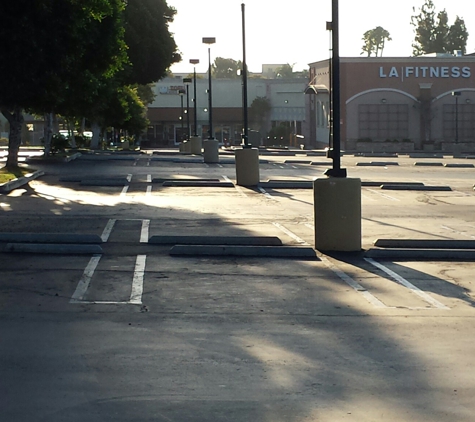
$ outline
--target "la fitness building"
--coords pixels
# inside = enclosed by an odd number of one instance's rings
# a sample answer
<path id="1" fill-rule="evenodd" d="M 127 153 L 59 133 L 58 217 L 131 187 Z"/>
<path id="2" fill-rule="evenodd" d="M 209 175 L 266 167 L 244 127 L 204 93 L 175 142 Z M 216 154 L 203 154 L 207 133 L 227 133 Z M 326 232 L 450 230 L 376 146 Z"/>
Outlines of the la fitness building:
<path id="1" fill-rule="evenodd" d="M 397 151 L 406 150 L 475 151 L 475 56 L 437 56 L 432 57 L 390 58 L 341 58 L 340 70 L 341 98 L 341 147 L 347 150 Z M 329 59 L 309 64 L 310 83 L 306 90 L 306 94 L 311 94 L 310 109 L 310 117 L 311 137 L 317 145 L 328 144 L 330 103 L 329 98 L 330 72 Z"/>

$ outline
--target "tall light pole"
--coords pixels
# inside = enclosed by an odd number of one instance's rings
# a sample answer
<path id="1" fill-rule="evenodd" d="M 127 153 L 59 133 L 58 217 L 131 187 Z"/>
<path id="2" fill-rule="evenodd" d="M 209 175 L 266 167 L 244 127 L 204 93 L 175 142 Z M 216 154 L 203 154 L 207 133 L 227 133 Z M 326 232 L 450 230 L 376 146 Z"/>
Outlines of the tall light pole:
<path id="1" fill-rule="evenodd" d="M 197 101 L 196 80 L 196 66 L 194 66 L 194 70 L 193 75 L 194 75 L 193 79 L 194 85 L 193 104 L 194 102 L 194 127 L 193 136 L 198 136 L 197 133 Z M 194 65 L 195 65 L 199 63 L 199 59 L 190 59 L 190 63 Z"/>
<path id="2" fill-rule="evenodd" d="M 452 94 L 455 98 L 455 143 L 458 143 L 459 134 L 458 125 L 458 99 L 460 95 L 461 97 L 461 92 L 459 91 L 453 91 Z"/>
<path id="3" fill-rule="evenodd" d="M 243 143 L 243 147 L 246 148 L 250 147 L 248 140 L 249 139 L 248 122 L 248 100 L 247 77 L 246 49 L 245 26 L 245 4 L 243 3 L 241 4 L 242 18 L 242 34 L 243 56 L 243 63 L 242 61 L 243 68 L 242 72 L 243 100 L 243 120 L 244 126 L 242 136 Z"/>
<path id="4" fill-rule="evenodd" d="M 209 135 L 208 139 L 214 139 L 213 133 L 213 129 L 212 112 L 213 112 L 212 105 L 212 73 L 211 62 L 210 45 L 208 48 L 208 51 L 209 77 L 208 100 L 209 106 Z M 209 45 L 213 44 L 216 42 L 216 38 L 212 37 L 203 37 L 202 42 Z"/>
<path id="5" fill-rule="evenodd" d="M 333 140 L 333 146 L 330 150 L 331 157 L 333 161 L 333 168 L 325 171 L 326 176 L 345 178 L 346 176 L 346 169 L 341 169 L 341 141 L 341 112 L 340 89 L 340 67 L 339 44 L 339 9 L 338 0 L 332 0 L 332 22 L 331 26 L 332 32 L 332 85 L 333 122 L 332 126 Z"/>
<path id="6" fill-rule="evenodd" d="M 185 93 L 185 90 L 181 89 L 178 92 L 181 102 L 181 113 L 180 117 L 181 123 L 181 135 L 180 140 L 183 141 L 184 124 L 183 121 L 183 97 Z"/>
<path id="7" fill-rule="evenodd" d="M 189 106 L 189 86 L 192 81 L 192 79 L 190 78 L 184 78 L 183 81 L 186 87 L 186 104 L 187 124 L 187 129 L 186 133 L 187 139 L 188 141 L 190 138 L 190 125 Z"/>

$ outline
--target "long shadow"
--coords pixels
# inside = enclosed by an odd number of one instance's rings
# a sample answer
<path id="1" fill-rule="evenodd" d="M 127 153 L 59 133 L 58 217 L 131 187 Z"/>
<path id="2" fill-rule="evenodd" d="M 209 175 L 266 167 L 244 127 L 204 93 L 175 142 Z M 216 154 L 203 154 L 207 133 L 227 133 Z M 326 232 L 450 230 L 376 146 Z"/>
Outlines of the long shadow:
<path id="1" fill-rule="evenodd" d="M 42 312 L 28 308 L 0 310 L 2 390 L 7 393 L 0 400 L 5 420 L 71 421 L 191 421 L 338 421 L 351 417 L 359 421 L 382 420 L 382 414 L 393 420 L 470 420 L 451 410 L 458 401 L 433 385 L 432 372 L 440 368 L 405 341 L 403 333 L 410 329 L 405 321 L 370 316 L 357 297 L 346 292 L 346 286 L 330 270 L 316 262 L 250 258 L 173 258 L 157 254 L 157 266 L 147 271 L 143 302 L 149 301 L 148 310 L 85 305 L 73 311 L 66 307 L 60 312 Z M 53 196 L 61 170 L 42 179 L 53 188 L 46 196 L 28 187 L 23 196 L 0 198 L 10 205 L 0 213 L 1 231 L 34 230 L 60 231 L 65 218 L 73 231 L 89 230 L 99 234 L 107 218 L 150 218 L 159 230 L 168 224 L 172 229 L 214 231 L 221 228 L 231 234 L 243 235 L 252 233 L 236 215 L 236 225 L 216 213 L 200 213 L 180 208 L 118 203 L 105 199 L 103 204 L 93 205 L 88 196 L 95 190 L 68 183 L 68 188 L 85 194 L 81 200 L 73 201 Z M 16 258 L 24 264 L 29 257 L 0 256 L 1 270 L 14 268 Z M 64 168 L 65 172 L 87 172 L 92 169 L 79 161 Z M 0 277 L 1 294 L 7 299 L 13 281 Z M 109 163 L 100 163 L 104 174 L 122 173 L 125 166 L 115 168 Z M 436 344 L 438 340 L 426 339 L 426 347 Z M 111 197 L 117 197 L 117 188 L 111 189 Z"/>

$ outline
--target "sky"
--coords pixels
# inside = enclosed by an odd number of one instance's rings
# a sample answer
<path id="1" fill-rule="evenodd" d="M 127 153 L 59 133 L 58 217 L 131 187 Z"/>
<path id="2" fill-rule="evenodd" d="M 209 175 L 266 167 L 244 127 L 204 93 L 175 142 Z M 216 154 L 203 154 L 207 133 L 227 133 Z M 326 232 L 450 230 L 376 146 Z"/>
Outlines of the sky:
<path id="1" fill-rule="evenodd" d="M 332 0 L 293 0 L 286 2 L 263 0 L 167 0 L 168 4 L 177 10 L 174 21 L 170 26 L 183 61 L 171 67 L 173 73 L 192 73 L 193 67 L 189 59 L 200 59 L 200 64 L 196 65 L 196 72 L 207 72 L 208 46 L 202 43 L 202 37 L 216 37 L 216 43 L 211 46 L 211 62 L 217 57 L 243 60 L 241 3 L 245 5 L 246 61 L 250 72 L 261 72 L 263 64 L 292 64 L 294 71 L 308 70 L 308 64 L 329 58 L 329 34 L 326 30 L 326 22 L 332 20 L 331 11 Z M 418 10 L 424 2 L 423 0 L 339 0 L 340 44 L 340 57 L 359 57 L 363 44 L 362 37 L 366 31 L 380 26 L 389 31 L 392 41 L 387 42 L 383 53 L 384 57 L 406 57 L 411 55 L 414 32 L 410 22 L 414 7 Z M 475 53 L 475 3 L 471 0 L 433 0 L 437 11 L 447 10 L 450 25 L 457 16 L 464 18 L 469 34 L 466 53 Z"/>

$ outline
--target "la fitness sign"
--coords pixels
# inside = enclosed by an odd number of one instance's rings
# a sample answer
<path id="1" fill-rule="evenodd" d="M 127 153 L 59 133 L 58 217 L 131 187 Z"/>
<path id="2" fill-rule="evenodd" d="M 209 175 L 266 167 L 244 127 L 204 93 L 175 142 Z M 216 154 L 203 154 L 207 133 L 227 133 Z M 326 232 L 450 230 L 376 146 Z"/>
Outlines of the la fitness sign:
<path id="1" fill-rule="evenodd" d="M 467 66 L 462 67 L 458 66 L 448 67 L 450 66 L 403 66 L 399 68 L 395 66 L 388 68 L 381 66 L 379 69 L 379 78 L 399 78 L 403 81 L 410 78 L 471 78 L 471 68 Z"/>

